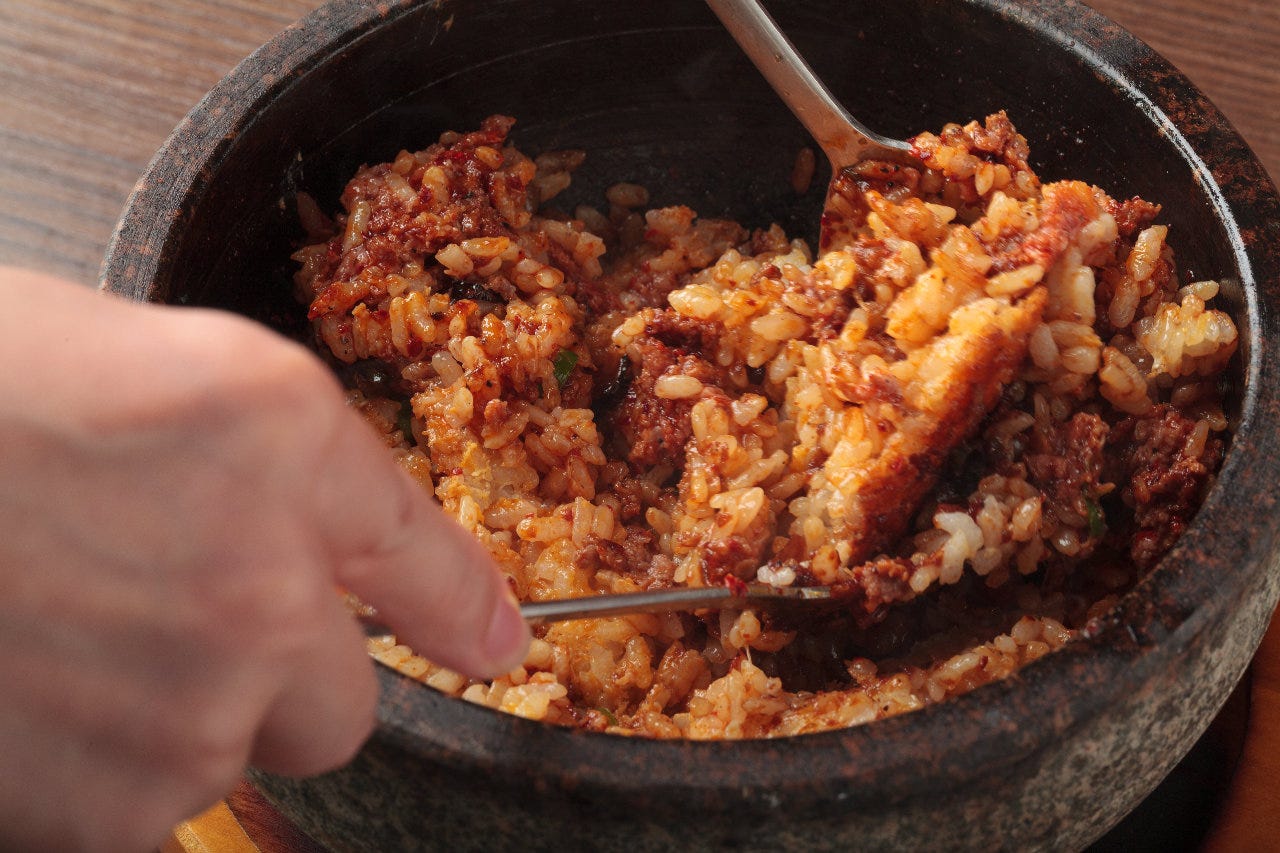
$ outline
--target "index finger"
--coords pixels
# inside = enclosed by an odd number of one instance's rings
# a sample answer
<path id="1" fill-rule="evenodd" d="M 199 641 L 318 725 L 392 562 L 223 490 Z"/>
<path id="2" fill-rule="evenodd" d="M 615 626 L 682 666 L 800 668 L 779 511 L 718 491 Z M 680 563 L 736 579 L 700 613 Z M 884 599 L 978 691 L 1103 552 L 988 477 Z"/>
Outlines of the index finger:
<path id="1" fill-rule="evenodd" d="M 338 582 L 376 609 L 381 617 L 416 652 L 441 665 L 475 677 L 495 677 L 521 664 L 527 651 L 530 634 L 507 583 L 483 545 L 443 512 L 394 460 L 353 412 L 336 427 L 326 470 L 320 474 L 316 496 L 325 541 L 335 562 Z"/>

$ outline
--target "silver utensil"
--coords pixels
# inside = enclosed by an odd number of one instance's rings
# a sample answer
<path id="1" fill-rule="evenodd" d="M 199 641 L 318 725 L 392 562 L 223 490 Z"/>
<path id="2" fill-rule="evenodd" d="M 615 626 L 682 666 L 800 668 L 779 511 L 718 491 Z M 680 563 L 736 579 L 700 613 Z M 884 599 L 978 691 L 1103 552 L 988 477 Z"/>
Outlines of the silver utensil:
<path id="1" fill-rule="evenodd" d="M 867 159 L 896 159 L 911 149 L 907 142 L 882 136 L 868 129 L 848 113 L 818 78 L 757 0 L 707 0 L 708 5 L 781 98 L 811 134 L 837 170 Z"/>
<path id="2" fill-rule="evenodd" d="M 652 613 L 709 610 L 740 610 L 755 608 L 776 611 L 786 609 L 806 609 L 841 600 L 829 587 L 776 587 L 759 583 L 750 583 L 731 588 L 726 586 L 702 587 L 680 587 L 630 593 L 606 594 L 520 603 L 521 614 L 529 625 L 534 626 L 577 619 L 598 618 L 636 613 Z M 375 609 L 349 598 L 348 605 L 359 620 L 367 637 L 394 635 L 396 631 L 383 623 Z"/>
<path id="3" fill-rule="evenodd" d="M 521 603 L 521 613 L 530 625 L 584 618 L 595 618 L 633 613 L 645 613 L 710 609 L 745 609 L 751 607 L 776 608 L 834 600 L 829 587 L 775 587 L 764 584 L 746 584 L 735 589 L 723 586 L 707 587 L 683 587 L 631 593 L 610 594 L 554 600 Z"/>
<path id="4" fill-rule="evenodd" d="M 806 128 L 830 161 L 832 173 L 825 209 L 831 210 L 833 191 L 842 172 L 868 159 L 919 166 L 919 162 L 910 156 L 911 147 L 908 142 L 884 136 L 871 131 L 849 114 L 818 78 L 757 0 L 706 0 L 708 5 L 749 58 L 785 103 Z M 828 232 L 829 217 L 824 214 L 820 247 L 831 248 L 837 234 Z"/>

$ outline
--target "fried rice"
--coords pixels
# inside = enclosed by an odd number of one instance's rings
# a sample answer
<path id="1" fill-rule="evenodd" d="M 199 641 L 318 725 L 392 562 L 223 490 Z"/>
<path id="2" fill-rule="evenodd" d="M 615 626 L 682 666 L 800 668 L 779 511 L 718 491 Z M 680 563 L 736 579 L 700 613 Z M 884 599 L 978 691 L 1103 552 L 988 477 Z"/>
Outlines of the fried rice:
<path id="1" fill-rule="evenodd" d="M 487 683 L 439 667 L 389 637 L 369 641 L 374 658 L 447 694 L 536 720 L 617 734 L 698 738 L 774 737 L 855 725 L 941 701 L 1007 675 L 1067 643 L 1158 561 L 1192 518 L 1229 439 L 1222 374 L 1238 343 L 1232 319 L 1211 305 L 1218 283 L 1180 280 L 1157 205 L 1071 180 L 1043 184 L 1028 164 L 1028 146 L 1003 113 L 912 139 L 913 164 L 868 163 L 843 176 L 827 210 L 821 254 L 774 226 L 754 231 L 680 207 L 651 208 L 645 187 L 620 182 L 595 206 L 558 207 L 584 152 L 555 150 L 530 159 L 508 140 L 514 120 L 494 115 L 472 133 L 446 133 L 434 145 L 358 171 L 331 220 L 306 196 L 298 204 L 312 241 L 296 253 L 298 297 L 308 305 L 318 347 L 343 375 L 355 406 L 406 470 L 491 552 L 522 601 L 746 581 L 834 587 L 843 606 L 805 620 L 748 609 L 584 619 L 539 627 L 524 666 Z"/>

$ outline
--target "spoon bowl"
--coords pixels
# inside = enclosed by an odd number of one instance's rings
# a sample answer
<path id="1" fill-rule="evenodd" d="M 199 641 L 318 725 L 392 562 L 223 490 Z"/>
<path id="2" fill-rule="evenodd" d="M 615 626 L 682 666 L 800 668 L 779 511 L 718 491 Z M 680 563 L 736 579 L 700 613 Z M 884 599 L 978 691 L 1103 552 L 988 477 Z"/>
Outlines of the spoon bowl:
<path id="1" fill-rule="evenodd" d="M 822 214 L 818 248 L 828 251 L 846 243 L 854 228 L 847 213 L 848 201 L 857 191 L 855 171 L 861 164 L 876 161 L 870 167 L 878 181 L 892 180 L 894 173 L 902 167 L 918 167 L 921 163 L 913 154 L 910 142 L 881 135 L 867 128 L 849 113 L 817 76 L 758 0 L 706 0 L 709 6 L 777 94 L 811 134 L 830 162 L 832 176 Z"/>
<path id="2" fill-rule="evenodd" d="M 804 125 L 827 156 L 836 171 L 869 159 L 896 160 L 910 154 L 911 147 L 908 142 L 883 136 L 869 129 L 851 115 L 820 80 L 758 0 L 706 0 L 709 6 L 753 63 L 792 112 Z"/>

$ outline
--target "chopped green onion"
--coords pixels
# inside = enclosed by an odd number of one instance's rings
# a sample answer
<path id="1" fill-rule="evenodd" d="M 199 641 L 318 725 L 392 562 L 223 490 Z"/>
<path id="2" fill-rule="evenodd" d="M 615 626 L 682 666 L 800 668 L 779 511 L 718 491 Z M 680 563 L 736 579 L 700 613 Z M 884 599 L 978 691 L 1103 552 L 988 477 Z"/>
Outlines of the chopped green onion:
<path id="1" fill-rule="evenodd" d="M 412 429 L 412 419 L 413 415 L 411 406 L 406 403 L 401 406 L 397 420 L 397 427 L 402 433 L 405 440 L 412 444 L 414 443 L 415 439 Z"/>
<path id="2" fill-rule="evenodd" d="M 616 717 L 608 708 L 602 707 L 596 708 L 607 720 L 610 726 L 614 726 L 615 727 L 619 725 L 618 719 Z"/>
<path id="3" fill-rule="evenodd" d="M 561 350 L 555 357 L 553 361 L 553 372 L 558 384 L 563 386 L 578 363 L 579 357 L 577 353 L 571 350 Z"/>
<path id="4" fill-rule="evenodd" d="M 1106 525 L 1104 513 L 1102 509 L 1098 504 L 1091 500 L 1085 498 L 1085 503 L 1087 514 L 1090 536 L 1093 538 L 1100 538 L 1106 530 Z"/>

